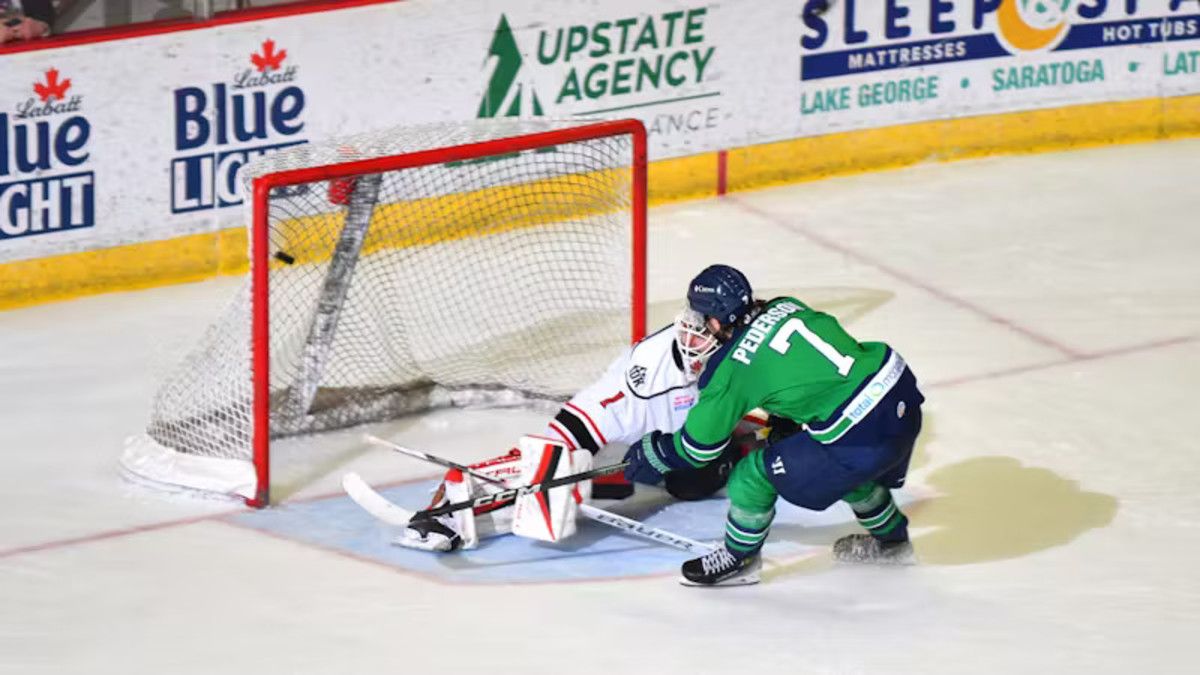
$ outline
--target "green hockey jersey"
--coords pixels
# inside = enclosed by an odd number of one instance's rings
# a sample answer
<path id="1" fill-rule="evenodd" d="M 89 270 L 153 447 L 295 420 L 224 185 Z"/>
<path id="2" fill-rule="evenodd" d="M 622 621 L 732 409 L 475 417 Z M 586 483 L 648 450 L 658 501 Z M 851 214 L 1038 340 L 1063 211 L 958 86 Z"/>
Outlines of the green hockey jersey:
<path id="1" fill-rule="evenodd" d="M 888 359 L 889 370 L 899 368 L 888 389 L 905 367 L 898 357 L 889 360 L 890 350 L 886 344 L 875 342 L 860 343 L 847 333 L 833 316 L 813 309 L 793 297 L 781 297 L 768 302 L 750 325 L 737 333 L 712 359 L 701 376 L 699 402 L 689 411 L 681 433 L 675 437 L 675 451 L 692 466 L 701 466 L 720 455 L 739 420 L 755 407 L 805 425 L 815 439 L 828 442 L 812 430 L 837 427 L 837 437 L 855 421 L 830 418 L 860 392 L 865 382 L 877 376 Z"/>

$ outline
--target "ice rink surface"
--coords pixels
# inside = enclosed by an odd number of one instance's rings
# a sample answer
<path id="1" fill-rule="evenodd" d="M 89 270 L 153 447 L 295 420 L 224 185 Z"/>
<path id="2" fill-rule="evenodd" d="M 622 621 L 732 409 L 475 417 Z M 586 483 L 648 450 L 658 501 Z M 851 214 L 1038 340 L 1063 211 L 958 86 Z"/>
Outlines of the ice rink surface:
<path id="1" fill-rule="evenodd" d="M 497 540 L 466 556 L 418 556 L 386 545 L 387 532 L 348 503 L 337 487 L 342 472 L 356 470 L 400 501 L 422 500 L 436 470 L 360 442 L 357 429 L 304 444 L 279 444 L 274 509 L 255 513 L 234 504 L 163 498 L 122 482 L 115 466 L 124 438 L 143 429 L 156 383 L 219 310 L 239 281 L 233 279 L 89 298 L 0 314 L 0 673 L 824 673 L 1195 673 L 1195 633 L 1200 621 L 1200 459 L 1191 386 L 1200 380 L 1200 140 L 924 166 L 764 190 L 651 210 L 651 323 L 669 319 L 694 271 L 717 260 L 743 268 L 762 296 L 787 291 L 839 315 L 859 339 L 884 339 L 906 355 L 927 395 L 925 432 L 901 499 L 911 518 L 920 565 L 905 569 L 834 567 L 827 546 L 854 527 L 840 504 L 819 515 L 788 509 L 773 532 L 764 583 L 754 587 L 691 590 L 674 582 L 683 555 L 589 524 L 563 548 Z M 369 428 L 377 433 L 463 461 L 489 457 L 541 423 L 532 411 L 446 411 Z M 717 536 L 724 503 L 668 504 L 652 489 L 615 508 L 697 536 Z"/>

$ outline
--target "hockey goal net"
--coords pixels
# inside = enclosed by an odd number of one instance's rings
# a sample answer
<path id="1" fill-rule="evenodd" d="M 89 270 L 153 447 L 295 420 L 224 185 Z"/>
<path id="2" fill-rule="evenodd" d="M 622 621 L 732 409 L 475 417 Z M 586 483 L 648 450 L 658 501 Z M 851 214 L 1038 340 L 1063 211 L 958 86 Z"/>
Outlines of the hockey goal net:
<path id="1" fill-rule="evenodd" d="M 379 421 L 440 406 L 565 399 L 597 376 L 623 345 L 645 333 L 645 129 L 638 121 L 482 120 L 395 129 L 288 149 L 263 158 L 245 168 L 242 177 L 250 219 L 250 273 L 239 294 L 157 392 L 146 432 L 130 439 L 120 462 L 127 475 L 157 484 L 239 496 L 255 507 L 268 504 L 271 440 Z"/>

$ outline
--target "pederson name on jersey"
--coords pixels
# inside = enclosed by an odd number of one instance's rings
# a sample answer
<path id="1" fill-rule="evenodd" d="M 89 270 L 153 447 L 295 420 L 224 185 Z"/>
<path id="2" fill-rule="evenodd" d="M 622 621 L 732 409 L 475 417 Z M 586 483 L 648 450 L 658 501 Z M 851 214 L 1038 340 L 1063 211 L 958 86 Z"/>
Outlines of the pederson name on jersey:
<path id="1" fill-rule="evenodd" d="M 761 345 L 771 328 L 792 313 L 802 311 L 801 307 L 789 301 L 785 300 L 771 306 L 752 322 L 750 326 L 729 357 L 746 365 L 751 365 L 751 359 Z"/>

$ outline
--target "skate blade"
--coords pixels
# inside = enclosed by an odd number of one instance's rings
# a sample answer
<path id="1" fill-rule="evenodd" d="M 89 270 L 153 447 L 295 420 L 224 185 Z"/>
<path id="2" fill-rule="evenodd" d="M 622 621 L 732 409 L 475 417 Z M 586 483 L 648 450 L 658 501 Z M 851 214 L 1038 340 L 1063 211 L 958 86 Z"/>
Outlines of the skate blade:
<path id="1" fill-rule="evenodd" d="M 839 565 L 855 565 L 860 566 L 865 565 L 887 567 L 898 567 L 915 566 L 919 562 L 914 552 L 910 551 L 903 554 L 888 556 L 841 556 L 836 554 L 832 556 L 834 562 Z"/>
<path id="2" fill-rule="evenodd" d="M 452 551 L 453 549 L 449 541 L 432 542 L 422 539 L 414 537 L 410 537 L 402 535 L 396 537 L 391 540 L 392 545 L 401 547 L 412 550 L 417 550 L 436 553 L 444 553 Z"/>
<path id="3" fill-rule="evenodd" d="M 705 584 L 692 581 L 681 575 L 678 579 L 679 583 L 684 586 L 693 587 L 715 588 L 724 587 L 745 586 L 757 584 L 761 581 L 760 576 L 758 574 L 732 578 L 713 584 Z"/>

